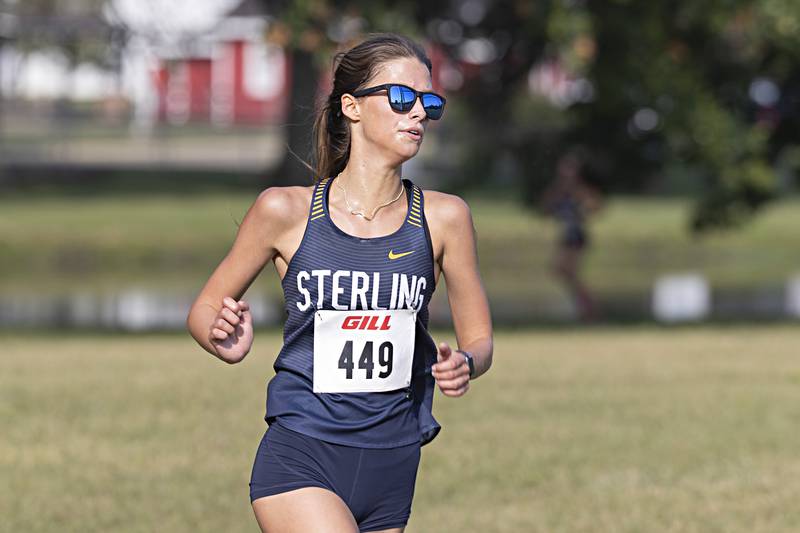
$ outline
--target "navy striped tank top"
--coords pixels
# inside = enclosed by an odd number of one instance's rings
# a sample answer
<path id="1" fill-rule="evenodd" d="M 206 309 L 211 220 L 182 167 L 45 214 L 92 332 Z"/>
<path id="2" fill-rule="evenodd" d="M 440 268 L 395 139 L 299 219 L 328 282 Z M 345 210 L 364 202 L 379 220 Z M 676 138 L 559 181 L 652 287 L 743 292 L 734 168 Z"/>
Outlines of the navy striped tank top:
<path id="1" fill-rule="evenodd" d="M 420 442 L 424 445 L 435 437 L 440 428 L 431 413 L 435 382 L 430 368 L 436 361 L 437 349 L 427 330 L 429 302 L 434 291 L 434 262 L 430 235 L 424 214 L 424 199 L 421 189 L 406 179 L 402 180 L 408 204 L 406 216 L 401 227 L 389 235 L 371 238 L 361 238 L 345 233 L 332 222 L 328 208 L 328 194 L 332 179 L 323 179 L 315 186 L 304 236 L 282 280 L 287 318 L 284 329 L 284 343 L 274 365 L 276 374 L 267 387 L 266 419 L 269 424 L 279 418 L 282 425 L 298 432 L 333 443 L 370 448 L 389 448 Z M 386 392 L 356 393 L 314 393 L 312 389 L 315 310 L 406 309 L 417 308 L 411 382 L 408 388 Z"/>

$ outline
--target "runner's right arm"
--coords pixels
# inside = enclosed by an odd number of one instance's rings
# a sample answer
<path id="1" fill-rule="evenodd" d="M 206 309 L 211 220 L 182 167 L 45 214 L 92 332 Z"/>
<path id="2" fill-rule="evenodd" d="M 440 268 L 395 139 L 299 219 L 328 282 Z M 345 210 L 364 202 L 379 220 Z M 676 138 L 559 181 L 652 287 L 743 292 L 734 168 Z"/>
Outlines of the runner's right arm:
<path id="1" fill-rule="evenodd" d="M 210 277 L 192 305 L 186 323 L 191 336 L 208 352 L 229 363 L 237 363 L 246 356 L 252 345 L 252 320 L 249 314 L 249 306 L 241 298 L 268 261 L 272 260 L 277 252 L 276 244 L 292 219 L 291 212 L 294 204 L 286 199 L 288 192 L 282 188 L 269 188 L 261 193 L 246 214 L 239 228 L 231 249 Z"/>

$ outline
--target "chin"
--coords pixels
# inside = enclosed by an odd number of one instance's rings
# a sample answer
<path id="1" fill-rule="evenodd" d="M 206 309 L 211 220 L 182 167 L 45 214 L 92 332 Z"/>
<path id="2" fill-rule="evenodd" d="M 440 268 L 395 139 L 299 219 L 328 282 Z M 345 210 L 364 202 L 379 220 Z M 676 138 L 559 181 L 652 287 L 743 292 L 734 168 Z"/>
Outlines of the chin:
<path id="1" fill-rule="evenodd" d="M 411 159 L 415 156 L 417 152 L 415 151 L 414 153 L 406 154 L 398 154 L 398 157 L 396 165 L 397 166 L 401 165 Z"/>
<path id="2" fill-rule="evenodd" d="M 398 156 L 401 158 L 403 162 L 408 160 L 412 158 L 417 155 L 420 149 L 421 144 L 417 144 L 413 145 L 407 145 L 400 148 L 397 152 Z"/>

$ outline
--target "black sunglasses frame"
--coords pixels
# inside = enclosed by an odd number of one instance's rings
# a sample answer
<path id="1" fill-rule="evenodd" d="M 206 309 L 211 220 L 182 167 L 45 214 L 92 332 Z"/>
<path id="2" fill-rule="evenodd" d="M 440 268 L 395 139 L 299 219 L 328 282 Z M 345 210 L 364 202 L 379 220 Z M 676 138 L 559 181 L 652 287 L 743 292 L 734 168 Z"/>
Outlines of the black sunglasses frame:
<path id="1" fill-rule="evenodd" d="M 443 96 L 433 92 L 428 92 L 418 91 L 412 88 L 402 84 L 390 83 L 367 88 L 349 93 L 355 97 L 366 96 L 378 92 L 382 90 L 386 90 L 387 98 L 392 109 L 398 112 L 404 113 L 410 111 L 416 103 L 417 99 L 422 101 L 422 96 L 427 95 L 431 95 L 440 99 L 442 103 L 441 108 L 441 113 L 435 118 L 431 116 L 427 108 L 423 105 L 427 117 L 432 120 L 440 120 L 443 114 L 446 100 Z M 414 94 L 414 100 L 405 104 L 408 106 L 405 110 L 402 104 L 395 104 L 392 100 L 390 91 L 391 87 L 399 87 L 408 90 Z"/>

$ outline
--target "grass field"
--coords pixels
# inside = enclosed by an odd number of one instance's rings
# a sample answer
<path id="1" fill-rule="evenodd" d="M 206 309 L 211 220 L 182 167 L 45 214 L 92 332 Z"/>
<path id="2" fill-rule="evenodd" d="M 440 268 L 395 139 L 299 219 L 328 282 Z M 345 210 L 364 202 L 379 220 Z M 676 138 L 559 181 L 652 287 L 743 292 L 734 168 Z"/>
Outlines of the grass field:
<path id="1" fill-rule="evenodd" d="M 240 221 L 256 194 L 223 192 L 192 195 L 76 196 L 10 195 L 0 199 L 0 292 L 65 292 L 118 290 L 131 285 L 195 293 L 228 250 Z M 648 293 L 656 277 L 669 272 L 695 271 L 705 274 L 715 288 L 781 287 L 800 267 L 800 247 L 796 246 L 800 215 L 800 200 L 787 200 L 772 205 L 739 231 L 694 238 L 686 229 L 690 204 L 685 200 L 613 198 L 592 223 L 593 243 L 585 267 L 586 278 L 594 290 L 614 292 L 634 291 Z M 549 220 L 536 216 L 510 201 L 469 198 L 479 238 L 480 265 L 487 288 L 493 297 L 525 300 L 562 293 L 547 271 L 557 230 Z M 270 267 L 257 283 L 258 289 L 278 296 L 277 277 Z"/>
<path id="2" fill-rule="evenodd" d="M 497 333 L 495 367 L 460 400 L 437 397 L 433 409 L 445 429 L 424 451 L 409 532 L 715 532 L 780 533 L 800 530 L 800 457 L 796 433 L 800 419 L 800 329 L 785 326 L 731 328 L 542 330 Z M 226 366 L 205 353 L 186 335 L 118 336 L 0 334 L 0 530 L 11 532 L 97 531 L 134 532 L 257 532 L 248 501 L 249 469 L 263 429 L 264 387 L 281 340 L 277 332 L 258 332 L 253 352 L 241 365 Z M 446 341 L 449 332 L 434 335 Z"/>

